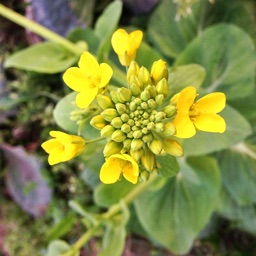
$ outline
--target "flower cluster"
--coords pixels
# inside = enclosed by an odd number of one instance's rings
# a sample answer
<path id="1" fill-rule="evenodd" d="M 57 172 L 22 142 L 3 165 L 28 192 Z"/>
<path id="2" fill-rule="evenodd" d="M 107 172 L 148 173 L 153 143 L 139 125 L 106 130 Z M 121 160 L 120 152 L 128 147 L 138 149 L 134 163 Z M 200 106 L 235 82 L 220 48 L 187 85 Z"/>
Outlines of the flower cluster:
<path id="1" fill-rule="evenodd" d="M 178 157 L 183 155 L 182 147 L 175 138 L 188 138 L 194 136 L 197 130 L 224 133 L 226 126 L 224 119 L 218 114 L 225 106 L 225 94 L 217 92 L 209 94 L 196 101 L 197 96 L 196 89 L 190 86 L 173 96 L 168 105 L 167 98 L 169 96 L 168 71 L 166 63 L 162 60 L 154 61 L 150 71 L 138 64 L 135 60 L 137 50 L 141 43 L 143 35 L 141 31 L 135 31 L 129 34 L 125 30 L 119 29 L 114 33 L 111 41 L 114 50 L 117 54 L 122 65 L 127 67 L 127 86 L 110 90 L 107 86 L 113 74 L 112 68 L 106 63 L 98 64 L 97 60 L 88 51 L 82 54 L 77 67 L 71 67 L 64 73 L 63 78 L 66 84 L 72 89 L 78 92 L 76 99 L 77 106 L 83 109 L 88 107 L 93 101 L 100 106 L 101 112 L 90 119 L 90 123 L 94 128 L 100 130 L 101 138 L 107 140 L 103 152 L 106 160 L 100 171 L 100 179 L 103 183 L 110 184 L 119 180 L 122 176 L 134 185 L 140 180 L 147 180 L 152 172 L 157 172 L 159 165 L 157 161 L 158 156 L 163 156 L 168 154 Z M 86 143 L 82 137 L 55 131 L 49 134 L 55 138 L 43 143 L 42 146 L 49 155 L 49 163 L 54 164 L 67 161 L 81 153 L 85 147 Z"/>

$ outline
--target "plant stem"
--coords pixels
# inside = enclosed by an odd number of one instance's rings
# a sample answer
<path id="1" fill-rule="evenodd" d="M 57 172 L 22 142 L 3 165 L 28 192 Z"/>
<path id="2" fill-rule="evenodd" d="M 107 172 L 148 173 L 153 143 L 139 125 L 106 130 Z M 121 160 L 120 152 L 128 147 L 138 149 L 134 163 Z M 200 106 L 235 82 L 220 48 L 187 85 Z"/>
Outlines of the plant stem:
<path id="1" fill-rule="evenodd" d="M 76 55 L 80 55 L 83 51 L 73 43 L 54 32 L 35 22 L 28 19 L 22 15 L 17 13 L 1 4 L 0 5 L 0 15 L 1 15 L 19 25 L 29 30 L 30 30 L 46 39 L 60 44 L 68 50 Z"/>

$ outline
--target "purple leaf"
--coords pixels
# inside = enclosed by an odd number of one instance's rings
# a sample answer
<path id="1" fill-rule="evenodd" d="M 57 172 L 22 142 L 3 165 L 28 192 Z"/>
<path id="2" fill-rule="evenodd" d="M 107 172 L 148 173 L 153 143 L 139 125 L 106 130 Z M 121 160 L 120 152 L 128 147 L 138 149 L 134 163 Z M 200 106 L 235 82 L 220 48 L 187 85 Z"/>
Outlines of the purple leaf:
<path id="1" fill-rule="evenodd" d="M 49 188 L 40 171 L 41 167 L 41 163 L 37 157 L 32 155 L 28 155 L 22 146 L 15 147 L 5 144 L 1 144 L 0 147 L 3 151 L 6 157 L 7 161 L 7 165 L 6 182 L 7 188 L 13 200 L 17 202 L 24 210 L 28 212 L 32 215 L 36 217 L 42 215 L 46 212 L 48 204 L 51 198 L 51 189 Z"/>

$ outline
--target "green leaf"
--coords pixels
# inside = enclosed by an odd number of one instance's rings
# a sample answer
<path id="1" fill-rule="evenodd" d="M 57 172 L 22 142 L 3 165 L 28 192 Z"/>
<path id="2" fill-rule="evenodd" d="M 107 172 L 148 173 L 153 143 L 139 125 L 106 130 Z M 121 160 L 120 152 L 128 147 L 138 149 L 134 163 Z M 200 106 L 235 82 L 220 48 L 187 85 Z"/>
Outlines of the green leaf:
<path id="1" fill-rule="evenodd" d="M 251 134 L 251 129 L 250 125 L 246 119 L 235 110 L 227 105 L 223 111 L 219 114 L 225 119 L 227 125 L 225 133 L 216 133 L 198 132 L 194 137 L 184 140 L 183 147 L 185 156 L 196 155 L 201 155 L 224 149 L 236 144 L 244 139 Z"/>
<path id="2" fill-rule="evenodd" d="M 124 179 L 113 184 L 105 185 L 107 184 L 102 184 L 98 185 L 94 191 L 94 200 L 99 206 L 108 207 L 118 202 L 134 188 L 134 185 Z"/>
<path id="3" fill-rule="evenodd" d="M 77 134 L 78 132 L 79 127 L 76 122 L 77 121 L 71 120 L 71 114 L 74 110 L 75 111 L 80 109 L 76 107 L 75 100 L 77 93 L 73 92 L 67 95 L 58 102 L 54 110 L 53 115 L 56 122 L 58 126 L 59 126 L 66 131 L 71 133 L 73 134 Z M 92 139 L 98 137 L 99 137 L 99 131 L 93 128 L 90 124 L 90 118 L 88 118 L 83 127 L 81 131 L 81 134 L 83 137 Z M 89 116 L 94 113 L 94 111 L 97 111 L 97 107 L 96 110 L 95 110 L 92 105 L 92 109 L 91 113 L 89 110 Z"/>
<path id="4" fill-rule="evenodd" d="M 208 157 L 196 157 L 188 159 L 188 163 L 181 161 L 181 171 L 177 176 L 167 181 L 163 187 L 159 190 L 149 190 L 144 192 L 135 202 L 135 206 L 138 217 L 143 227 L 152 238 L 173 252 L 179 254 L 186 253 L 192 245 L 194 239 L 207 223 L 213 210 L 219 193 L 220 185 L 220 173 L 216 161 Z"/>
<path id="5" fill-rule="evenodd" d="M 222 176 L 223 185 L 228 192 L 236 203 L 240 206 L 244 206 L 250 204 L 256 203 L 256 153 L 255 155 L 255 160 L 246 153 L 251 151 L 246 147 L 246 145 L 241 143 L 236 146 L 233 150 L 226 150 L 219 153 L 218 158 L 221 172 Z"/>
<path id="6" fill-rule="evenodd" d="M 61 256 L 59 255 L 63 254 L 69 250 L 70 250 L 71 247 L 70 246 L 68 243 L 62 240 L 53 240 L 48 246 L 46 256 Z M 71 256 L 78 256 L 79 254 L 79 252 L 76 253 Z"/>
<path id="7" fill-rule="evenodd" d="M 103 60 L 105 54 L 106 54 L 110 51 L 111 43 L 111 38 L 113 33 L 116 29 L 121 15 L 122 9 L 122 2 L 118 0 L 117 0 L 110 4 L 109 4 L 102 14 L 98 19 L 95 26 L 95 33 L 100 39 L 100 44 L 98 48 L 98 57 L 99 61 Z"/>
<path id="8" fill-rule="evenodd" d="M 157 157 L 157 161 L 160 165 L 159 172 L 160 175 L 167 178 L 171 178 L 177 174 L 179 170 L 179 166 L 176 157 L 169 155 L 165 155 L 167 156 L 161 156 Z"/>
<path id="9" fill-rule="evenodd" d="M 29 47 L 25 49 L 15 53 L 8 58 L 5 63 L 5 67 L 8 68 L 13 67 L 29 71 L 33 71 L 41 73 L 45 73 L 52 74 L 62 72 L 68 68 L 77 61 L 77 57 L 66 50 L 57 44 L 52 42 L 43 42 Z"/>
<path id="10" fill-rule="evenodd" d="M 72 212 L 71 212 L 68 214 L 56 224 L 50 229 L 47 235 L 47 239 L 50 240 L 54 240 L 58 238 L 60 238 L 69 232 L 76 220 L 76 215 Z"/>
<path id="11" fill-rule="evenodd" d="M 221 91 L 225 93 L 228 100 L 244 97 L 254 93 L 255 73 L 255 51 L 253 42 L 249 35 L 239 28 L 233 25 L 221 24 L 209 28 L 203 32 L 200 36 L 194 39 L 178 57 L 174 65 L 182 65 L 192 63 L 198 63 L 206 69 L 206 78 L 202 86 L 207 89 L 208 92 L 217 91 Z"/>

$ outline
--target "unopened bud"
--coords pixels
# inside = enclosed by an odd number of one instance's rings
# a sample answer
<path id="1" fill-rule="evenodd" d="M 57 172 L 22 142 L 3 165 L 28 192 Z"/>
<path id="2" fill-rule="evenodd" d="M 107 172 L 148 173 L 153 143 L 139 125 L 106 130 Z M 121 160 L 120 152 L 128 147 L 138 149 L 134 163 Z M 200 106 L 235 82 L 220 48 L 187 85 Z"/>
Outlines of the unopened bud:
<path id="1" fill-rule="evenodd" d="M 129 115 L 125 113 L 121 115 L 121 118 L 123 122 L 128 122 L 129 118 Z"/>
<path id="2" fill-rule="evenodd" d="M 138 76 L 139 81 L 143 84 L 143 89 L 149 84 L 151 84 L 151 78 L 149 72 L 145 67 L 141 67 L 139 71 Z"/>
<path id="3" fill-rule="evenodd" d="M 139 66 L 136 61 L 132 61 L 130 64 L 130 65 L 127 71 L 127 80 L 129 81 L 131 76 L 133 76 L 131 75 L 137 76 L 139 71 Z"/>
<path id="4" fill-rule="evenodd" d="M 151 69 L 151 77 L 153 81 L 154 84 L 156 85 L 161 79 L 166 78 L 164 79 L 168 80 L 168 70 L 165 62 L 161 59 L 159 60 L 154 62 Z"/>
<path id="5" fill-rule="evenodd" d="M 115 127 L 116 128 L 121 128 L 121 127 L 123 124 L 123 122 L 120 117 L 118 117 L 114 118 L 111 122 L 111 125 Z"/>
<path id="6" fill-rule="evenodd" d="M 151 99 L 149 99 L 147 103 L 148 103 L 149 108 L 152 110 L 152 109 L 156 109 L 157 106 L 155 100 Z"/>
<path id="7" fill-rule="evenodd" d="M 137 150 L 141 149 L 144 143 L 143 142 L 141 139 L 133 139 L 131 143 L 131 150 Z"/>
<path id="8" fill-rule="evenodd" d="M 158 82 L 156 86 L 156 89 L 158 94 L 163 94 L 165 98 L 169 93 L 169 86 L 167 80 L 164 78 Z"/>
<path id="9" fill-rule="evenodd" d="M 152 86 L 151 84 L 149 85 L 144 89 L 149 92 L 151 96 L 151 98 L 155 98 L 157 94 L 155 86 Z"/>
<path id="10" fill-rule="evenodd" d="M 146 143 L 151 142 L 153 138 L 153 135 L 150 133 L 145 135 L 142 137 L 143 142 Z"/>
<path id="11" fill-rule="evenodd" d="M 119 101 L 117 97 L 117 91 L 113 90 L 110 91 L 110 96 L 112 100 L 114 103 L 118 103 Z"/>
<path id="12" fill-rule="evenodd" d="M 128 133 L 132 130 L 131 129 L 130 125 L 129 125 L 125 123 L 125 125 L 124 123 L 121 127 L 121 131 L 123 131 L 124 133 Z"/>
<path id="13" fill-rule="evenodd" d="M 104 110 L 108 108 L 113 108 L 114 106 L 114 104 L 110 97 L 106 96 L 107 95 L 98 94 L 96 97 L 96 99 L 100 107 Z"/>
<path id="14" fill-rule="evenodd" d="M 163 104 L 164 100 L 164 95 L 162 94 L 158 94 L 155 99 L 155 101 L 157 105 L 157 106 L 161 106 Z"/>
<path id="15" fill-rule="evenodd" d="M 135 98 L 134 101 L 134 102 L 138 107 L 142 102 L 143 101 L 139 98 Z"/>
<path id="16" fill-rule="evenodd" d="M 120 115 L 126 112 L 127 110 L 126 106 L 124 105 L 126 104 L 118 103 L 116 104 L 115 105 L 115 106 L 117 110 Z"/>
<path id="17" fill-rule="evenodd" d="M 133 139 L 125 139 L 123 142 L 123 148 L 126 149 L 130 149 L 131 144 L 132 140 Z"/>
<path id="18" fill-rule="evenodd" d="M 119 116 L 119 115 L 116 109 L 110 108 L 106 109 L 101 113 L 101 114 L 103 118 L 107 121 L 111 122 L 114 118 Z"/>
<path id="19" fill-rule="evenodd" d="M 173 105 L 170 105 L 166 106 L 163 110 L 163 111 L 166 115 L 167 118 L 169 118 L 173 117 L 176 112 L 176 107 Z"/>
<path id="20" fill-rule="evenodd" d="M 157 112 L 155 115 L 155 122 L 157 122 L 162 121 L 165 117 L 166 116 L 164 112 Z"/>
<path id="21" fill-rule="evenodd" d="M 163 137 L 167 138 L 173 136 L 176 131 L 176 129 L 173 123 L 169 122 L 170 123 L 165 123 L 164 126 L 164 128 L 162 132 Z"/>
<path id="22" fill-rule="evenodd" d="M 105 146 L 103 151 L 104 157 L 108 157 L 114 154 L 120 153 L 121 150 L 123 146 L 122 143 L 116 142 L 112 140 L 108 141 L 110 142 L 107 142 Z"/>
<path id="23" fill-rule="evenodd" d="M 96 115 L 98 116 L 95 116 L 90 120 L 90 124 L 96 129 L 100 130 L 107 125 L 107 123 L 105 119 L 100 115 Z"/>
<path id="24" fill-rule="evenodd" d="M 163 147 L 163 148 L 166 152 L 167 153 L 177 157 L 183 156 L 183 150 L 180 144 L 176 141 L 172 139 L 167 139 L 169 140 L 164 140 Z"/>
<path id="25" fill-rule="evenodd" d="M 101 131 L 101 136 L 104 137 L 110 137 L 113 133 L 115 130 L 115 128 L 113 126 L 109 124 L 110 125 L 106 125 Z"/>
<path id="26" fill-rule="evenodd" d="M 148 101 L 149 100 L 151 96 L 149 91 L 145 90 L 141 93 L 140 98 L 144 101 Z"/>
<path id="27" fill-rule="evenodd" d="M 138 139 L 142 137 L 143 133 L 139 130 L 133 132 L 133 137 L 136 139 Z"/>
<path id="28" fill-rule="evenodd" d="M 131 84 L 130 85 L 130 89 L 132 93 L 133 97 L 134 95 L 135 97 L 140 95 L 141 91 L 140 87 L 134 83 L 133 83 Z"/>
<path id="29" fill-rule="evenodd" d="M 142 148 L 138 150 L 130 150 L 130 154 L 134 160 L 138 162 L 141 158 L 144 152 L 144 151 Z"/>
<path id="30" fill-rule="evenodd" d="M 162 151 L 163 145 L 162 141 L 159 139 L 154 139 L 149 143 L 148 144 L 148 145 L 151 151 L 156 155 L 160 155 L 161 151 Z"/>
<path id="31" fill-rule="evenodd" d="M 137 109 L 137 105 L 133 100 L 131 103 L 130 101 L 129 107 L 131 111 L 135 111 Z"/>
<path id="32" fill-rule="evenodd" d="M 158 133 L 162 133 L 164 129 L 164 123 L 158 122 L 160 123 L 156 123 L 155 126 L 155 131 Z"/>
<path id="33" fill-rule="evenodd" d="M 153 130 L 155 126 L 156 125 L 152 122 L 149 122 L 147 125 L 147 129 L 149 130 Z"/>
<path id="34" fill-rule="evenodd" d="M 121 142 L 125 140 L 126 138 L 126 134 L 124 133 L 120 130 L 115 130 L 111 136 L 111 139 L 117 142 Z"/>
<path id="35" fill-rule="evenodd" d="M 119 88 L 117 91 L 117 97 L 119 101 L 120 102 L 122 103 L 127 102 L 131 100 L 132 94 L 130 90 L 126 88 L 122 87 L 123 88 Z"/>
<path id="36" fill-rule="evenodd" d="M 147 110 L 149 108 L 147 103 L 146 102 L 142 102 L 140 106 L 141 106 L 142 109 Z"/>
<path id="37" fill-rule="evenodd" d="M 152 152 L 147 146 L 144 151 L 144 153 L 141 159 L 142 163 L 146 169 L 148 171 L 152 171 L 154 169 L 155 165 L 155 160 L 156 162 L 155 156 Z"/>
<path id="38" fill-rule="evenodd" d="M 145 171 L 142 171 L 139 176 L 139 178 L 142 182 L 146 182 L 149 178 L 150 176 L 149 172 Z"/>

